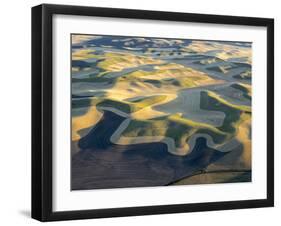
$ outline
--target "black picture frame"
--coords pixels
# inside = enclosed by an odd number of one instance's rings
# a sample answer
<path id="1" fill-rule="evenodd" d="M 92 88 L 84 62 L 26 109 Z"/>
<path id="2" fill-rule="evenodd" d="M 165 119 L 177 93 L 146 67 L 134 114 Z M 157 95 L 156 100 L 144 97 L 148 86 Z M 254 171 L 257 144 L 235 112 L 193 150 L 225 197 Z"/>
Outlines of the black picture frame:
<path id="1" fill-rule="evenodd" d="M 42 221 L 49 221 L 113 217 L 158 214 L 204 211 L 267 207 L 274 206 L 274 19 L 261 18 L 230 16 L 196 14 L 169 12 L 136 10 L 126 9 L 73 6 L 43 4 L 32 8 L 32 218 Z M 263 199 L 240 201 L 210 202 L 206 203 L 184 204 L 177 204 L 154 206 L 84 210 L 79 210 L 56 212 L 52 210 L 52 143 L 52 124 L 53 98 L 52 89 L 53 85 L 52 72 L 52 19 L 55 14 L 105 17 L 118 18 L 145 19 L 168 21 L 175 21 L 232 25 L 262 26 L 267 28 L 267 140 L 267 198 Z"/>

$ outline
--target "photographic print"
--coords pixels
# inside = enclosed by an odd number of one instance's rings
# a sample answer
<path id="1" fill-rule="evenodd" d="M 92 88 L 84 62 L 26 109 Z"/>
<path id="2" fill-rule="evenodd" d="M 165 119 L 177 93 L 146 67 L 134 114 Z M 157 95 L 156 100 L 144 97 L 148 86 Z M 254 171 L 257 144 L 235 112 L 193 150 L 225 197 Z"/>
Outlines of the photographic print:
<path id="1" fill-rule="evenodd" d="M 41 221 L 52 221 L 178 213 L 268 207 L 274 207 L 274 18 L 249 17 L 112 8 L 43 4 L 32 7 L 32 185 L 31 217 Z"/>
<path id="2" fill-rule="evenodd" d="M 251 63 L 251 42 L 199 40 L 144 37 L 134 37 L 80 34 L 71 34 L 72 107 L 71 168 L 71 190 L 156 186 L 248 182 L 251 182 Z"/>

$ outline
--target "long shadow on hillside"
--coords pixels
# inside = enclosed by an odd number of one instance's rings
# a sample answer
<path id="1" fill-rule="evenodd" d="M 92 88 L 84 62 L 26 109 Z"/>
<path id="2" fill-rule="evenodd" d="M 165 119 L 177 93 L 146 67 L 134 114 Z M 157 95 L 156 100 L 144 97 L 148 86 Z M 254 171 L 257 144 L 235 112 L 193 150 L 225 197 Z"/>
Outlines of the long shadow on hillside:
<path id="1" fill-rule="evenodd" d="M 109 111 L 105 111 L 103 117 L 100 121 L 85 137 L 80 140 L 78 144 L 81 150 L 72 157 L 72 177 L 71 184 L 72 190 L 113 188 L 130 187 L 159 186 L 166 185 L 181 178 L 191 175 L 199 170 L 203 170 L 211 163 L 226 155 L 224 153 L 217 151 L 206 146 L 206 142 L 205 138 L 198 138 L 196 144 L 191 154 L 184 156 L 177 156 L 169 153 L 165 144 L 160 142 L 156 142 L 147 144 L 117 145 L 110 142 L 110 138 L 113 133 L 119 126 L 125 118 Z"/>

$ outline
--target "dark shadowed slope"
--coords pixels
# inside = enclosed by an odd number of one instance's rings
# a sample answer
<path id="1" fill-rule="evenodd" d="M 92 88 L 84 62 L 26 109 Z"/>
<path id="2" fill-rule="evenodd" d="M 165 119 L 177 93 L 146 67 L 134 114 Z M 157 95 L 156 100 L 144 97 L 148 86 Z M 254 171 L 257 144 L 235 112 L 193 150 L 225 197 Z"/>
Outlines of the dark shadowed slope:
<path id="1" fill-rule="evenodd" d="M 124 118 L 112 112 L 105 111 L 103 117 L 97 125 L 90 131 L 88 135 L 81 139 L 78 144 L 81 150 L 72 157 L 72 180 L 71 186 L 72 190 L 89 189 L 117 188 L 124 187 L 157 186 L 166 185 L 205 169 L 211 163 L 226 155 L 226 154 L 207 147 L 205 138 L 201 138 L 197 139 L 196 144 L 191 154 L 184 156 L 178 156 L 171 154 L 167 151 L 167 147 L 164 143 L 158 142 L 146 144 L 124 145 L 117 145 L 110 142 L 110 137 L 122 122 Z"/>

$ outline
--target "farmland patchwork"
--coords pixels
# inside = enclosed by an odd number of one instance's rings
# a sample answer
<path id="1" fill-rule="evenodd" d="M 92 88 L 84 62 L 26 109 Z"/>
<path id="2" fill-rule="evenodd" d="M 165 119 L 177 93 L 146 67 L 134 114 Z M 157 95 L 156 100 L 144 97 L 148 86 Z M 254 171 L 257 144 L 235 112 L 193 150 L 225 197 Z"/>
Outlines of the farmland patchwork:
<path id="1" fill-rule="evenodd" d="M 252 50 L 251 43 L 231 41 L 218 41 L 140 37 L 133 37 L 72 34 L 72 57 L 71 61 L 72 99 L 71 176 L 71 190 L 156 186 L 246 182 L 251 182 L 251 106 Z"/>

